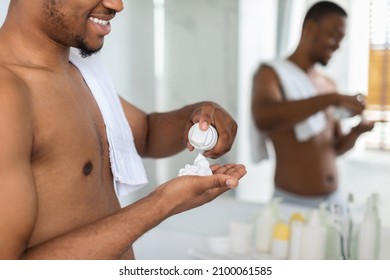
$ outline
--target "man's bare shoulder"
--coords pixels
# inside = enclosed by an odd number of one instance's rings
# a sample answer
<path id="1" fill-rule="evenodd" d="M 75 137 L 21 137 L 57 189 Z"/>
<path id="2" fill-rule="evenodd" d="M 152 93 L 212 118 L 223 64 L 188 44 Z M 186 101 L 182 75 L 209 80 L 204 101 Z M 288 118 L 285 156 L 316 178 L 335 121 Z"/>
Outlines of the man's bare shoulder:
<path id="1" fill-rule="evenodd" d="M 256 71 L 253 78 L 253 83 L 252 88 L 253 96 L 259 101 L 261 100 L 267 103 L 269 102 L 273 102 L 282 100 L 282 96 L 280 82 L 278 77 L 274 69 L 270 66 L 266 64 L 261 64 Z"/>
<path id="2" fill-rule="evenodd" d="M 0 97 L 5 98 L 5 97 L 10 98 L 27 98 L 28 88 L 27 84 L 25 83 L 23 79 L 14 72 L 7 67 L 0 64 L 0 85 L 1 83 Z"/>
<path id="3" fill-rule="evenodd" d="M 273 77 L 275 78 L 276 76 L 277 78 L 276 73 L 272 67 L 266 63 L 261 63 L 257 68 L 254 74 L 254 79 L 257 79 L 265 77 L 266 78 Z"/>
<path id="4" fill-rule="evenodd" d="M 29 90 L 27 84 L 16 74 L 8 68 L 0 65 L 0 104 L 1 118 L 0 122 L 6 122 L 10 119 L 16 118 L 20 121 L 24 121 L 31 116 L 30 113 L 30 103 Z"/>

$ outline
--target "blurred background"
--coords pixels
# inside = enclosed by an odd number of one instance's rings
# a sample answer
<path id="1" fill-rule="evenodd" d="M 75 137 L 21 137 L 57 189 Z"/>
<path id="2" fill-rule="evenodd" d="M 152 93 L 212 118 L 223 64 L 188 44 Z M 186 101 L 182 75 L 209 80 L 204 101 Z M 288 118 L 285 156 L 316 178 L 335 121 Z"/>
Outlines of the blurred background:
<path id="1" fill-rule="evenodd" d="M 273 191 L 273 158 L 255 164 L 251 160 L 250 131 L 250 104 L 252 75 L 261 62 L 285 56 L 294 49 L 298 41 L 304 14 L 310 5 L 318 1 L 304 0 L 125 0 L 125 10 L 112 21 L 113 31 L 106 39 L 101 55 L 112 74 L 120 95 L 146 112 L 164 111 L 178 108 L 190 103 L 206 100 L 216 101 L 227 109 L 239 124 L 238 136 L 232 151 L 227 155 L 215 161 L 219 163 L 236 162 L 244 163 L 249 171 L 237 190 L 228 194 L 244 201 L 268 203 Z M 379 120 L 389 120 L 390 104 L 390 2 L 385 0 L 368 0 L 364 1 L 336 0 L 349 14 L 347 34 L 339 50 L 324 71 L 337 82 L 340 92 L 347 94 L 363 93 L 367 95 L 369 106 L 366 113 L 368 118 Z M 339 158 L 340 186 L 345 194 L 353 193 L 355 206 L 362 207 L 370 194 L 377 191 L 381 198 L 381 212 L 384 225 L 390 226 L 390 129 L 387 122 L 379 122 L 373 131 L 361 137 L 354 149 Z M 156 186 L 176 176 L 180 168 L 194 160 L 196 154 L 185 151 L 176 156 L 160 160 L 144 160 L 150 182 L 145 188 L 122 199 L 122 204 L 126 205 L 143 196 Z M 5 16 L 9 0 L 0 0 L 0 25 Z M 358 120 L 351 119 L 342 124 L 346 131 Z"/>

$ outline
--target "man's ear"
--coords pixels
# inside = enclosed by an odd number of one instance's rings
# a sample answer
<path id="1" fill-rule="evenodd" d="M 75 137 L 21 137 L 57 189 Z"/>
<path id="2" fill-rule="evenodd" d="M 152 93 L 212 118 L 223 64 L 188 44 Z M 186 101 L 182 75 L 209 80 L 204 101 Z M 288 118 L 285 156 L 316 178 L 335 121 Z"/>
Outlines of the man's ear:
<path id="1" fill-rule="evenodd" d="M 312 20 L 308 20 L 304 23 L 303 28 L 304 30 L 309 33 L 313 33 L 313 31 L 315 32 L 317 28 L 317 22 L 316 22 Z"/>

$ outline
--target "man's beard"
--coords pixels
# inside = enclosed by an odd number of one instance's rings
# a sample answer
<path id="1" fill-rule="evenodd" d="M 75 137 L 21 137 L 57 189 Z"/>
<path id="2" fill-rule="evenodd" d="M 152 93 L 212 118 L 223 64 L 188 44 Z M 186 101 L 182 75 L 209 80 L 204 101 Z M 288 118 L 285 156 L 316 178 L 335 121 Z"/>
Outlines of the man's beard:
<path id="1" fill-rule="evenodd" d="M 80 55 L 84 58 L 89 57 L 97 53 L 101 50 L 102 47 L 101 47 L 97 49 L 92 49 L 88 47 L 84 40 L 80 37 L 79 37 L 77 38 L 76 39 L 76 48 L 80 49 L 79 50 Z"/>

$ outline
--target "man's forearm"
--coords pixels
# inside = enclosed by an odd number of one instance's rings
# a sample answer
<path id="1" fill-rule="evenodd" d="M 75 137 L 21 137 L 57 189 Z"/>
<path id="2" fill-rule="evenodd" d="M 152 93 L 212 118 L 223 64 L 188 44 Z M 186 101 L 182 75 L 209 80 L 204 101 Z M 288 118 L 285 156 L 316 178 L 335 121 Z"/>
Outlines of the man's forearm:
<path id="1" fill-rule="evenodd" d="M 80 228 L 48 241 L 44 243 L 28 249 L 22 257 L 24 259 L 118 259 L 128 250 L 137 239 L 147 231 L 156 226 L 168 216 L 168 209 L 161 204 L 158 198 L 154 193 L 145 198 L 111 215 L 86 226 Z"/>
<path id="2" fill-rule="evenodd" d="M 281 102 L 266 105 L 268 106 L 260 105 L 258 108 L 254 107 L 253 110 L 257 125 L 261 130 L 268 131 L 283 129 L 288 129 L 318 112 L 325 109 L 329 106 L 335 104 L 337 100 L 336 94 L 329 94 L 325 95 L 322 95 L 307 99 L 295 101 Z"/>
<path id="3" fill-rule="evenodd" d="M 339 156 L 345 153 L 353 148 L 357 140 L 361 134 L 361 133 L 354 129 L 352 129 L 349 133 L 341 137 L 340 139 L 336 140 L 335 146 L 336 154 Z"/>
<path id="4" fill-rule="evenodd" d="M 173 155 L 183 150 L 186 146 L 184 142 L 184 134 L 187 126 L 196 107 L 200 107 L 204 102 L 189 105 L 177 110 L 164 113 L 153 113 L 148 116 L 148 122 L 147 151 L 145 157 L 161 158 Z"/>

